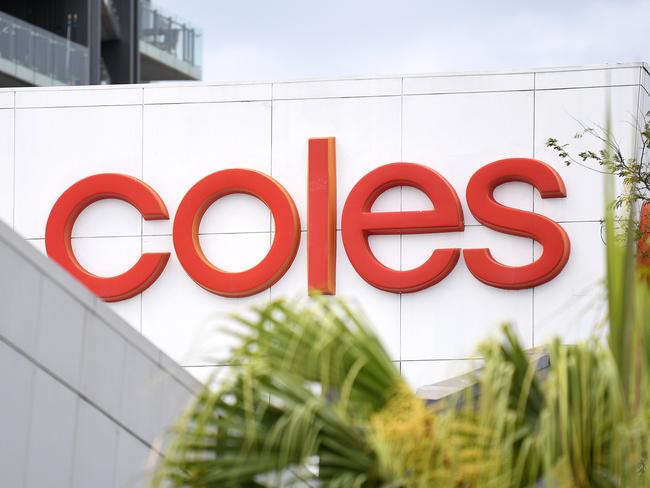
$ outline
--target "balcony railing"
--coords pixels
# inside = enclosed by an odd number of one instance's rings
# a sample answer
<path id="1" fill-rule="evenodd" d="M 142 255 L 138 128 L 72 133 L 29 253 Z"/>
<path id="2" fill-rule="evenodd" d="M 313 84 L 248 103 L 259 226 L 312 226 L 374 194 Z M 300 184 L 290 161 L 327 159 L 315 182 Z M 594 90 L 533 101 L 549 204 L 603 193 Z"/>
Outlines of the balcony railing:
<path id="1" fill-rule="evenodd" d="M 118 19 L 119 19 L 119 10 L 115 1 L 116 0 L 103 0 L 104 3 L 110 12 Z"/>
<path id="2" fill-rule="evenodd" d="M 4 13 L 0 11 L 0 60 L 5 60 L 14 65 L 14 71 L 6 73 L 31 84 L 41 85 L 48 84 L 58 84 L 77 85 L 88 84 L 89 72 L 89 61 L 88 48 L 26 22 Z"/>
<path id="3" fill-rule="evenodd" d="M 201 31 L 176 17 L 165 13 L 148 2 L 140 1 L 140 32 L 141 40 L 195 67 L 201 67 L 201 42 L 202 36 Z"/>

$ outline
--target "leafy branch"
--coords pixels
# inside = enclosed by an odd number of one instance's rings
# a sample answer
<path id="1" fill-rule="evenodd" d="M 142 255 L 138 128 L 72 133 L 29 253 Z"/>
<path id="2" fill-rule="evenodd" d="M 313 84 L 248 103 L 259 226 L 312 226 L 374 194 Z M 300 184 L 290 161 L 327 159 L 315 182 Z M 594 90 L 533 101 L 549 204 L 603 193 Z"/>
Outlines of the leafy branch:
<path id="1" fill-rule="evenodd" d="M 645 114 L 643 124 L 639 131 L 641 142 L 641 151 L 639 157 L 626 158 L 618 141 L 601 126 L 590 127 L 578 121 L 582 129 L 574 135 L 574 140 L 579 140 L 586 136 L 590 136 L 603 145 L 599 151 L 587 150 L 582 151 L 575 155 L 570 154 L 570 143 L 561 144 L 556 138 L 548 138 L 546 146 L 556 151 L 566 166 L 577 165 L 592 171 L 604 174 L 611 174 L 619 177 L 625 186 L 626 190 L 615 198 L 614 208 L 631 207 L 636 203 L 650 200 L 650 145 L 650 110 Z"/>

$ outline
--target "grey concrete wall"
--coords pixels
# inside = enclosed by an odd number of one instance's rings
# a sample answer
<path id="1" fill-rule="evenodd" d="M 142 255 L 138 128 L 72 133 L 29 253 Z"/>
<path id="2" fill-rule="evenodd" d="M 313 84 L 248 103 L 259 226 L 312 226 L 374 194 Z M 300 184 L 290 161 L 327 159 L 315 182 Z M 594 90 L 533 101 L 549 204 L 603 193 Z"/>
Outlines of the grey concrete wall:
<path id="1" fill-rule="evenodd" d="M 116 315 L 103 303 L 0 221 L 0 396 L 0 485 L 8 487 L 122 487 L 145 486 L 159 457 L 165 431 L 172 425 L 201 386 L 197 381 Z"/>

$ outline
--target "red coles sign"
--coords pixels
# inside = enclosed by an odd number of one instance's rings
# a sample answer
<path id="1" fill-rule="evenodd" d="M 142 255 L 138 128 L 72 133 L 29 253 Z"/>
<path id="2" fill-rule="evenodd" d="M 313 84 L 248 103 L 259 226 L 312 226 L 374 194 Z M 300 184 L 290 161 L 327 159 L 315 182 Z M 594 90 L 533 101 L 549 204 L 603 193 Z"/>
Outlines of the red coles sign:
<path id="1" fill-rule="evenodd" d="M 292 196 L 271 176 L 249 169 L 228 169 L 206 176 L 189 189 L 179 206 L 173 225 L 173 241 L 176 254 L 182 266 L 197 284 L 215 294 L 230 297 L 242 297 L 258 293 L 276 283 L 291 265 L 297 252 L 300 236 L 300 220 Z M 362 177 L 347 197 L 342 214 L 342 239 L 348 258 L 361 277 L 375 287 L 394 293 L 414 292 L 436 284 L 451 272 L 460 257 L 461 248 L 438 249 L 418 268 L 402 271 L 389 268 L 378 261 L 370 249 L 368 237 L 374 234 L 414 234 L 464 231 L 463 210 L 455 190 L 442 175 L 424 165 L 400 162 L 379 167 Z M 479 169 L 469 180 L 466 193 L 468 207 L 476 219 L 484 225 L 499 232 L 535 239 L 543 248 L 541 256 L 531 264 L 511 267 L 498 262 L 487 248 L 461 250 L 471 273 L 484 284 L 505 289 L 530 288 L 547 282 L 559 274 L 569 258 L 570 244 L 567 234 L 557 223 L 542 215 L 501 205 L 494 198 L 494 190 L 504 182 L 521 181 L 536 187 L 542 198 L 564 198 L 566 190 L 560 175 L 546 163 L 529 158 L 512 158 L 493 162 Z M 72 252 L 71 233 L 76 219 L 87 206 L 96 201 L 111 198 L 124 200 L 136 208 L 145 220 L 168 219 L 167 208 L 154 189 L 134 177 L 118 174 L 98 174 L 75 183 L 60 196 L 49 215 L 45 235 L 47 254 L 105 301 L 124 300 L 142 292 L 159 277 L 169 258 L 169 253 L 145 253 L 131 269 L 115 277 L 100 277 L 84 270 Z M 246 271 L 230 272 L 217 268 L 205 257 L 199 242 L 198 231 L 204 212 L 218 199 L 233 193 L 245 193 L 258 198 L 269 207 L 275 223 L 275 236 L 270 250 L 260 263 Z M 309 140 L 307 233 L 308 245 L 308 289 L 334 295 L 336 278 L 336 162 L 334 137 Z M 423 192 L 433 202 L 433 210 L 393 212 L 371 212 L 372 204 L 384 191 L 397 186 L 412 186 Z"/>

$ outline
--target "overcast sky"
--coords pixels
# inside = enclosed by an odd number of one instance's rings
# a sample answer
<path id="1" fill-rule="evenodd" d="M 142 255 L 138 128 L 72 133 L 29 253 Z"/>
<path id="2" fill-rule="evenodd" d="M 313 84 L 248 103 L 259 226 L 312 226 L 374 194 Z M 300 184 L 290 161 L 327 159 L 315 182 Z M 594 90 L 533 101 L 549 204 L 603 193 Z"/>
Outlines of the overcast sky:
<path id="1" fill-rule="evenodd" d="M 461 71 L 498 70 L 538 67 L 643 61 L 650 62 L 650 0 L 521 0 L 517 1 L 485 0 L 234 0 L 151 0 L 156 4 L 203 29 L 203 79 L 207 81 L 268 80 Z"/>

